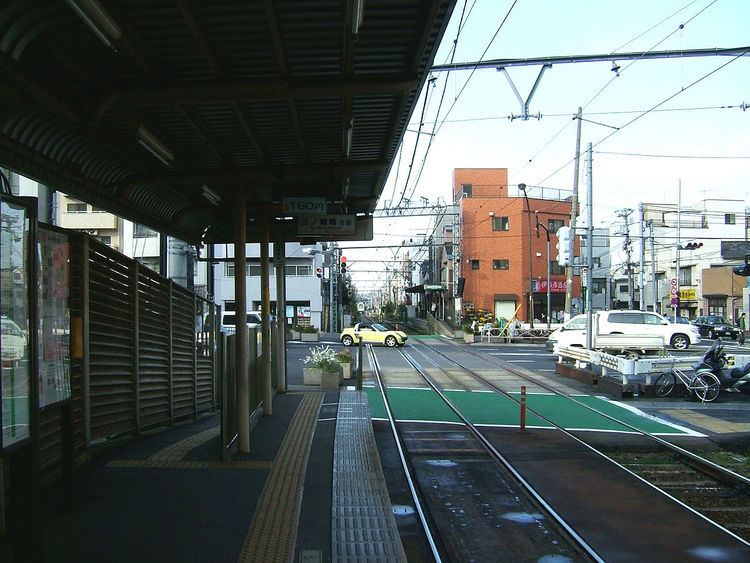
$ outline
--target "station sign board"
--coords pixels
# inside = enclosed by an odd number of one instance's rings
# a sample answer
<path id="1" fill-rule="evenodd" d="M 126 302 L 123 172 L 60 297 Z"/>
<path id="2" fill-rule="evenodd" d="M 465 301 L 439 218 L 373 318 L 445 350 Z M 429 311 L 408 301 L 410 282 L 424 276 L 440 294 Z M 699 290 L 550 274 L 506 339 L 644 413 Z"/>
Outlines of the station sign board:
<path id="1" fill-rule="evenodd" d="M 302 216 L 298 217 L 297 234 L 301 236 L 328 235 L 351 235 L 355 234 L 356 228 L 356 217 L 353 215 L 328 215 Z"/>
<path id="2" fill-rule="evenodd" d="M 282 198 L 282 209 L 283 213 L 296 216 L 301 215 L 322 215 L 327 213 L 327 206 L 325 198 L 320 198 L 312 197 L 310 198 Z"/>

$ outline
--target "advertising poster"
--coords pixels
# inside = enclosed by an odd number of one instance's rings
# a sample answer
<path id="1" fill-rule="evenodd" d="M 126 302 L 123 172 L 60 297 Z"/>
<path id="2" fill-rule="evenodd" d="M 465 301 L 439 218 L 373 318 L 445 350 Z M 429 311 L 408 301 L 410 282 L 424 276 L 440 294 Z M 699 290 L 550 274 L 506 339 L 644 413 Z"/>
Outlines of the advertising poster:
<path id="1" fill-rule="evenodd" d="M 70 344 L 70 244 L 68 235 L 39 227 L 39 314 L 40 318 L 39 335 L 39 407 L 43 408 L 70 399 L 71 395 L 70 375 L 71 371 Z"/>

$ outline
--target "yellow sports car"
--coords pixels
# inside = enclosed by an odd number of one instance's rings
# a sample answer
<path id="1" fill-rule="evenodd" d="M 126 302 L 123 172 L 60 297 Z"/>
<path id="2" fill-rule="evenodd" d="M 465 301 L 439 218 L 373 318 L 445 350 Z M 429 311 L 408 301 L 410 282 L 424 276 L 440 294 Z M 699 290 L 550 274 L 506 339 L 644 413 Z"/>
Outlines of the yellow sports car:
<path id="1" fill-rule="evenodd" d="M 409 337 L 402 331 L 388 329 L 383 325 L 376 323 L 369 324 L 363 323 L 359 323 L 352 327 L 343 330 L 340 336 L 340 341 L 346 346 L 350 346 L 359 343 L 360 337 L 364 344 L 384 344 L 389 347 L 399 346 L 403 346 Z"/>

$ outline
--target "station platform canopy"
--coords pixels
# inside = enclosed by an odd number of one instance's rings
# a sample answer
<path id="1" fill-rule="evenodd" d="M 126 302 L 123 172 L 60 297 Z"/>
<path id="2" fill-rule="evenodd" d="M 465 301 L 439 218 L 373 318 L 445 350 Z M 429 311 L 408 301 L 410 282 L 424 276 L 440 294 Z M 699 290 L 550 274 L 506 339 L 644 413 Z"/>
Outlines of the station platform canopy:
<path id="1" fill-rule="evenodd" d="M 193 243 L 231 243 L 233 236 L 232 210 L 243 200 L 247 203 L 247 240 L 260 240 L 258 224 L 268 220 L 273 240 L 366 240 L 372 237 L 372 215 L 456 0 L 323 0 L 300 3 L 269 0 L 134 0 L 9 0 L 0 9 L 0 165 L 103 209 Z M 345 230 L 307 223 L 303 233 L 282 205 L 291 198 L 315 199 L 311 205 L 324 203 L 325 215 L 339 219 Z"/>

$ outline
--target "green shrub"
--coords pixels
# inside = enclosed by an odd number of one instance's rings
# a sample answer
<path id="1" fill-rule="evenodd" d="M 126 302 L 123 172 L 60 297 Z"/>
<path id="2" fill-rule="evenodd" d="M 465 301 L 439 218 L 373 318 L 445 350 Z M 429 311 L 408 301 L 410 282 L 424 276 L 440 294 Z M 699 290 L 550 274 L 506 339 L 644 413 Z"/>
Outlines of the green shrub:
<path id="1" fill-rule="evenodd" d="M 316 327 L 312 326 L 301 326 L 296 329 L 301 333 L 307 333 L 311 334 L 318 333 L 318 329 Z"/>

